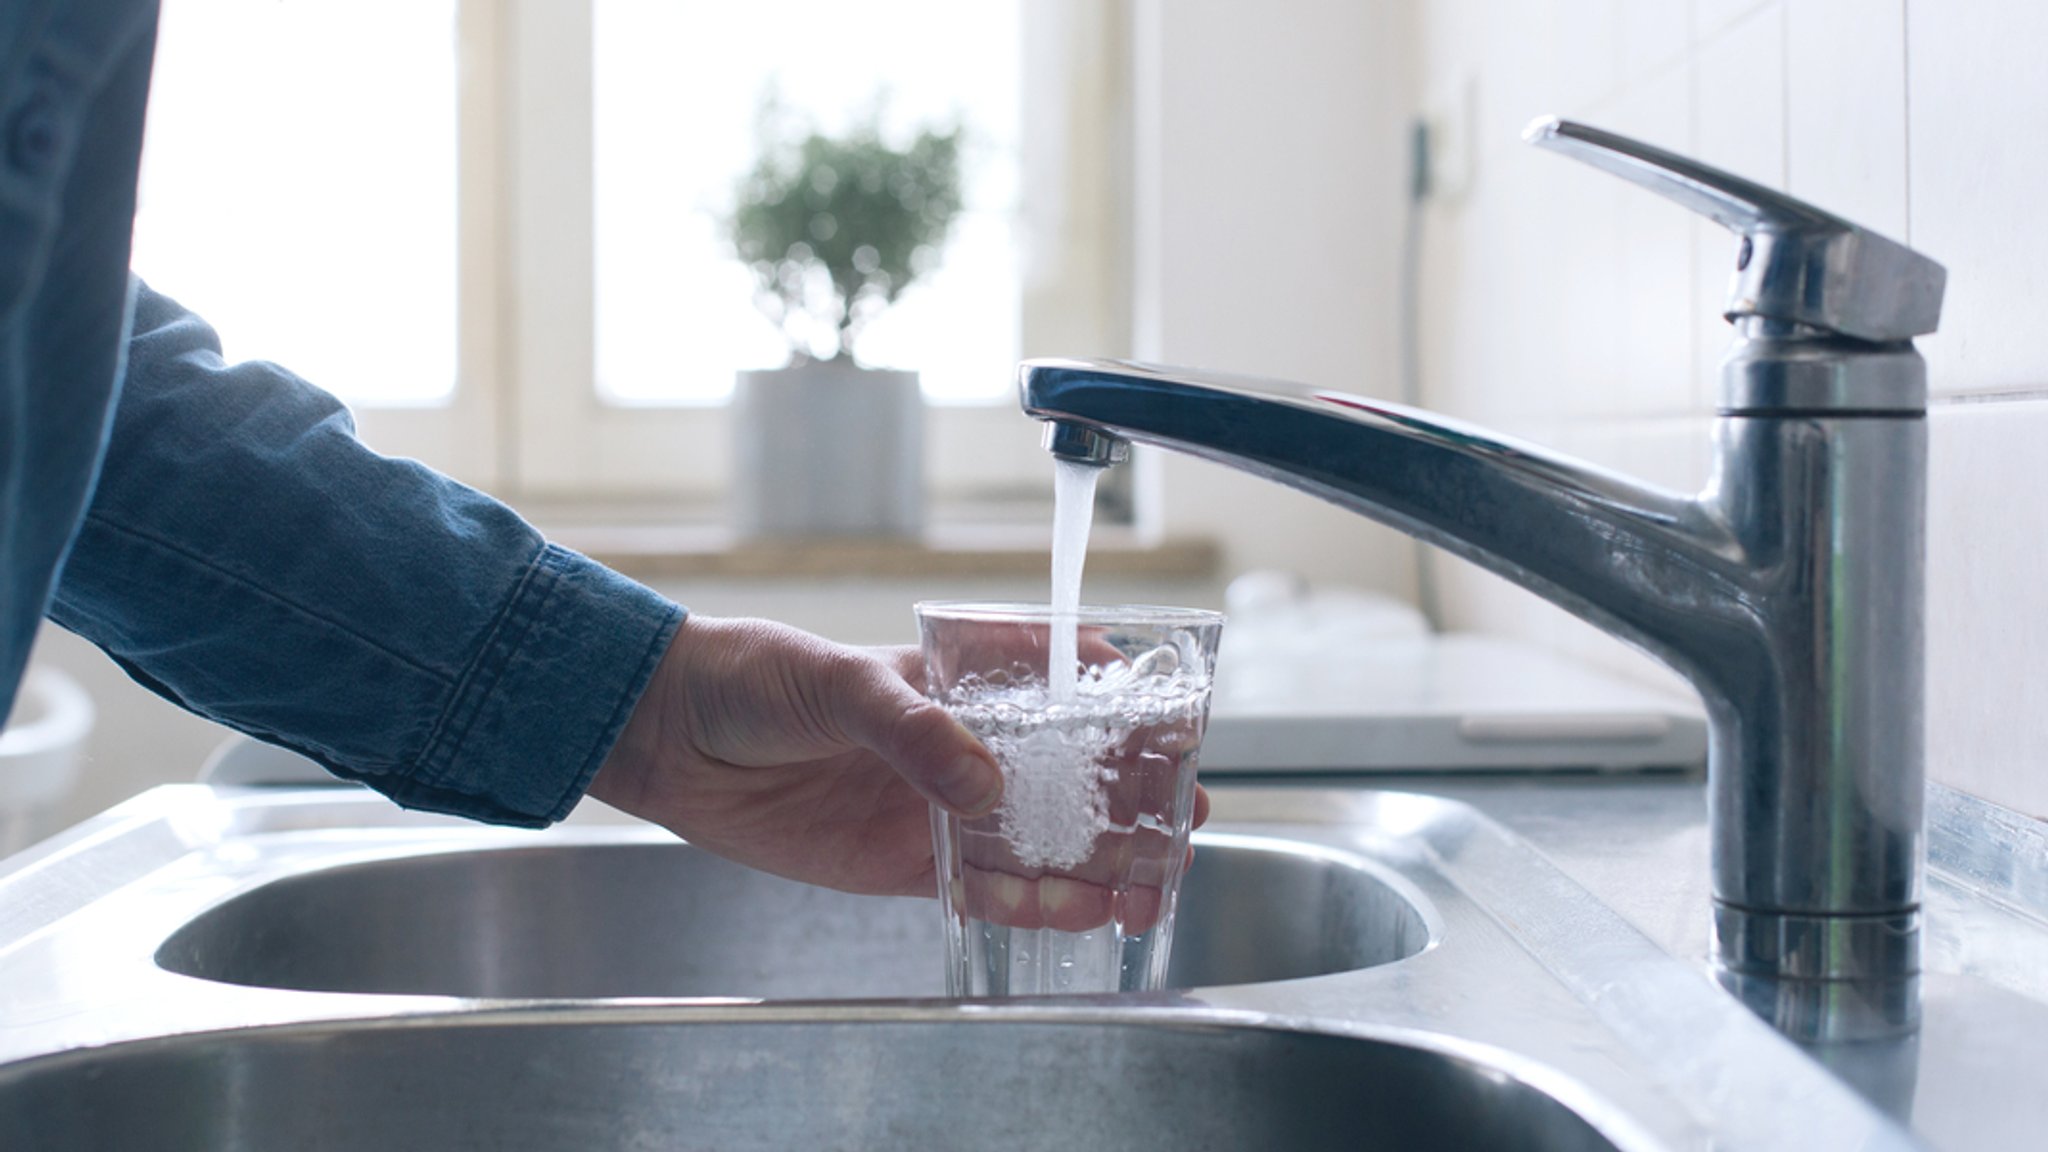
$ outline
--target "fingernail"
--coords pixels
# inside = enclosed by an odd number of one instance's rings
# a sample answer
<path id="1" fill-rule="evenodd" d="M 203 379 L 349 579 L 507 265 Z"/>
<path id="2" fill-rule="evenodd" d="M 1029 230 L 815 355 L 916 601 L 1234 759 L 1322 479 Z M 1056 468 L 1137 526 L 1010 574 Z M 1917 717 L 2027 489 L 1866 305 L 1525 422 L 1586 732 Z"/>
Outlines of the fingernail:
<path id="1" fill-rule="evenodd" d="M 1030 892 L 1028 882 L 1018 877 L 999 872 L 992 872 L 987 877 L 987 892 L 992 910 L 997 914 L 997 918 L 1007 921 L 1014 919 L 1016 913 L 1024 907 L 1027 896 Z"/>
<path id="2" fill-rule="evenodd" d="M 1101 926 L 1110 920 L 1114 897 L 1111 890 L 1079 880 L 1049 875 L 1038 880 L 1038 903 L 1046 926 L 1070 932 L 1084 931 Z"/>
<path id="3" fill-rule="evenodd" d="M 1068 911 L 1077 903 L 1083 892 L 1081 885 L 1062 877 L 1048 875 L 1041 878 L 1038 885 L 1039 906 L 1049 920 Z"/>
<path id="4" fill-rule="evenodd" d="M 992 922 L 1014 928 L 1034 929 L 1046 926 L 1037 903 L 1036 882 L 998 872 L 988 874 L 986 888 L 988 903 L 987 909 L 976 912 Z"/>
<path id="5" fill-rule="evenodd" d="M 1002 778 L 998 767 L 981 757 L 966 755 L 956 761 L 951 772 L 938 782 L 937 789 L 947 804 L 969 817 L 981 816 L 994 809 L 1000 798 L 1002 790 Z"/>

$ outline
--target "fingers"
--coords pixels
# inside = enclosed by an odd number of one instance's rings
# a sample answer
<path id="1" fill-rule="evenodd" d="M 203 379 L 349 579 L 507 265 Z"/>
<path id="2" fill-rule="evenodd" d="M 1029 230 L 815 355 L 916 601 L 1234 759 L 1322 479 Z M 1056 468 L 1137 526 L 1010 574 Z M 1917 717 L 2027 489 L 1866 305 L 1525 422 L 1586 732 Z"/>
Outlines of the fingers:
<path id="1" fill-rule="evenodd" d="M 924 658 L 920 647 L 912 645 L 870 647 L 867 652 L 893 669 L 914 691 L 924 692 L 926 674 Z"/>
<path id="2" fill-rule="evenodd" d="M 1085 931 L 1115 920 L 1126 934 L 1149 930 L 1159 915 L 1163 891 L 1175 883 L 1187 864 L 1184 840 L 1156 827 L 1129 826 L 1097 835 L 1086 859 L 1056 866 L 1022 860 L 995 818 L 963 824 L 955 839 L 960 880 L 954 891 L 960 907 L 968 916 L 1013 927 Z"/>
<path id="3" fill-rule="evenodd" d="M 1020 929 L 1048 928 L 1066 932 L 1085 932 L 1115 921 L 1123 934 L 1132 935 L 1148 931 L 1157 923 L 1163 903 L 1161 887 L 1139 883 L 1117 890 L 1071 876 L 1048 874 L 1033 878 L 969 865 L 963 866 L 963 909 L 969 917 Z"/>
<path id="4" fill-rule="evenodd" d="M 1192 861 L 1192 848 L 1173 849 L 1175 837 L 1159 831 L 1154 821 L 1174 822 L 1170 814 L 1182 803 L 1192 804 L 1191 821 L 1197 827 L 1209 817 L 1209 794 L 1197 784 L 1189 801 L 1180 747 L 1199 737 L 1199 723 L 1187 732 L 1172 723 L 1137 732 L 1105 758 L 1116 784 L 1105 797 L 1109 822 L 1126 831 L 1102 836 L 1087 861 L 1057 869 L 1024 866 L 990 816 L 961 829 L 958 875 L 952 880 L 955 905 L 968 917 L 1016 928 L 1085 932 L 1114 922 L 1127 935 L 1155 928 L 1163 909 L 1164 892 Z M 937 706 L 904 709 L 895 726 L 900 754 L 891 752 L 886 733 L 874 732 L 862 739 L 893 764 L 934 762 L 936 748 L 957 749 L 959 737 L 973 740 Z M 1044 629 L 992 629 L 972 656 L 972 666 L 1043 668 Z M 893 679 L 914 694 L 927 674 L 924 654 L 916 647 L 872 649 L 876 664 L 894 669 Z M 1081 638 L 1081 659 L 1092 666 L 1123 662 L 1122 653 L 1085 629 Z M 906 771 L 905 776 L 929 797 L 937 790 Z M 928 713 L 944 717 L 951 730 L 939 725 Z M 949 672 L 942 666 L 932 671 L 944 681 Z"/>
<path id="5" fill-rule="evenodd" d="M 858 650 L 770 621 L 692 618 L 693 642 L 686 647 L 698 662 L 688 679 L 698 690 L 684 694 L 699 705 L 692 725 L 703 751 L 729 763 L 768 768 L 806 762 L 853 747 L 872 753 L 925 798 L 949 810 L 970 817 L 991 811 L 1000 797 L 1002 778 L 993 759 L 975 738 L 907 681 L 913 649 Z"/>
<path id="6" fill-rule="evenodd" d="M 1023 929 L 1049 928 L 1071 932 L 1084 931 L 1109 922 L 1114 897 L 1109 889 L 1073 878 L 1049 875 L 1032 878 L 967 865 L 963 871 L 966 910 L 970 916 Z"/>
<path id="7" fill-rule="evenodd" d="M 848 650 L 849 663 L 831 678 L 838 690 L 828 693 L 830 720 L 851 740 L 879 756 L 927 799 L 963 817 L 972 818 L 991 812 L 1001 798 L 1002 776 L 992 756 L 970 732 L 916 690 L 886 661 Z"/>

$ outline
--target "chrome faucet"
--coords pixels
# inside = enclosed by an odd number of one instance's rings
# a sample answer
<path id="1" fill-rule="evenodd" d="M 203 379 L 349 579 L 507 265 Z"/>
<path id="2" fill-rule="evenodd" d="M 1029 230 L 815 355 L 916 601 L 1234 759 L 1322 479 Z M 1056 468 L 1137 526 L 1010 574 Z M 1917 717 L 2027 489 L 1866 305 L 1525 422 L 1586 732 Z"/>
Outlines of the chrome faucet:
<path id="1" fill-rule="evenodd" d="M 1162 445 L 1273 479 L 1391 525 L 1503 575 L 1656 656 L 1698 687 L 1710 718 L 1708 788 L 1716 969 L 1722 984 L 1796 1040 L 1833 1040 L 1896 1034 L 1915 1028 L 1922 869 L 1925 365 L 1911 338 L 1935 331 L 1946 276 L 1942 266 L 1896 243 L 1775 191 L 1660 149 L 1572 122 L 1540 119 L 1524 138 L 1635 183 L 1716 220 L 1739 237 L 1726 313 L 1735 335 L 1724 365 L 1710 480 L 1695 497 L 1671 492 L 1412 408 L 1271 381 L 1113 361 L 1028 360 L 1019 371 L 1024 411 L 1049 422 L 1047 446 L 1064 457 L 1109 464 L 1126 440 Z"/>

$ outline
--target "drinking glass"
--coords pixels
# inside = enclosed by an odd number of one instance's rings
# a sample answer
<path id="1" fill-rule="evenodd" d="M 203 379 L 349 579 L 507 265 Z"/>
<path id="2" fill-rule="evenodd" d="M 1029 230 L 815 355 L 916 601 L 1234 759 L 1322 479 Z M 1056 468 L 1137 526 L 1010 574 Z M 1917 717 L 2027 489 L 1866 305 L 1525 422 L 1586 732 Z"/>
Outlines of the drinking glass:
<path id="1" fill-rule="evenodd" d="M 1188 863 L 1199 743 L 1204 730 L 1223 617 L 1208 611 L 1157 607 L 1084 607 L 1068 615 L 1034 604 L 929 602 L 916 605 L 929 695 L 984 742 L 1001 766 L 1005 785 L 1002 803 L 989 815 L 968 821 L 934 808 L 933 825 L 946 935 L 948 992 L 957 997 L 1154 991 L 1164 985 L 1180 881 Z"/>

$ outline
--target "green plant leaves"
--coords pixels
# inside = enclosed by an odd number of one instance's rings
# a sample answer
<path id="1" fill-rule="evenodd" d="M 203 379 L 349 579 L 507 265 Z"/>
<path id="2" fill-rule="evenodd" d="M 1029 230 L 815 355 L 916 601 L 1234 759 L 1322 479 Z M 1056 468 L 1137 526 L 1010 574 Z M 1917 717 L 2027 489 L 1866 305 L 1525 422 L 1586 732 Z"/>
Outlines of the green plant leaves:
<path id="1" fill-rule="evenodd" d="M 849 355 L 861 329 L 894 302 L 906 286 L 934 266 L 961 205 L 961 127 L 923 128 L 900 149 L 882 138 L 878 113 L 840 137 L 829 136 L 812 129 L 775 139 L 778 112 L 771 96 L 763 107 L 764 142 L 760 157 L 738 186 L 735 207 L 724 223 L 737 255 L 756 274 L 756 301 L 791 341 L 795 359 L 806 359 L 811 350 L 810 334 L 830 330 L 835 336 L 833 356 Z"/>

